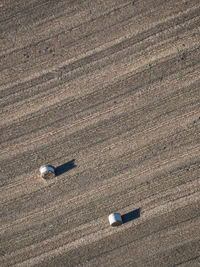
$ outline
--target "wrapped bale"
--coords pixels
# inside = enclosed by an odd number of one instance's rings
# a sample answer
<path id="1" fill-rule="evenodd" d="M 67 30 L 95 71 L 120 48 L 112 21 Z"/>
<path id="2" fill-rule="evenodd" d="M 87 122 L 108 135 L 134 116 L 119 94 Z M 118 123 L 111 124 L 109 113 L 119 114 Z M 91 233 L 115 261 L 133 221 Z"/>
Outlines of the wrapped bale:
<path id="1" fill-rule="evenodd" d="M 54 178 L 56 174 L 55 173 L 55 168 L 51 165 L 43 165 L 45 166 L 41 166 L 40 169 L 40 173 L 42 178 L 46 179 L 50 179 Z"/>
<path id="2" fill-rule="evenodd" d="M 113 213 L 111 214 L 110 214 L 108 218 L 109 220 L 110 225 L 113 226 L 120 226 L 122 223 L 122 218 L 120 214 L 118 213 Z"/>

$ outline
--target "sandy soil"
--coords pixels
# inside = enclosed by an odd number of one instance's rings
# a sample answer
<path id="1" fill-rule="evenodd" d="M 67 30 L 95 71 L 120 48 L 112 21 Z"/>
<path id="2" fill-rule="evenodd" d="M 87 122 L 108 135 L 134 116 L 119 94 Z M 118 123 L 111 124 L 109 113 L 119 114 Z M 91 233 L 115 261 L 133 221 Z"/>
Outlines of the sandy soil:
<path id="1" fill-rule="evenodd" d="M 200 236 L 200 102 L 200 4 L 198 0 L 162 0 L 136 1 L 117 0 L 97 1 L 63 0 L 58 1 L 48 0 L 1 0 L 0 5 L 0 168 L 1 173 L 0 202 L 0 266 L 182 266 L 200 266 L 200 252 L 199 248 Z M 140 216 L 115 228 L 109 227 L 108 216 L 111 212 L 119 212 L 123 215 L 140 208 Z M 39 172 L 40 166 L 48 163 L 56 167 L 57 177 L 47 182 L 41 178 Z"/>

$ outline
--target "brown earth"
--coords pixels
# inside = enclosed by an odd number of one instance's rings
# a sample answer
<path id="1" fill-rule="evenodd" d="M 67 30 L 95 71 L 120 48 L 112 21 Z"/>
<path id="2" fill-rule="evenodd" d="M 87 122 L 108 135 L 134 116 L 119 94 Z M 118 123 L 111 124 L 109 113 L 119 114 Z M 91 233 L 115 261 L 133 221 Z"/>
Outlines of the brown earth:
<path id="1" fill-rule="evenodd" d="M 172 266 L 200 266 L 200 179 L 199 175 L 200 157 L 200 22 L 200 0 L 151 0 L 147 1 L 103 0 L 90 1 L 70 0 L 1 0 L 0 5 L 0 145 L 1 186 L 0 191 L 1 235 L 0 266 Z M 141 213 L 133 220 L 113 228 L 109 226 L 108 215 L 112 212 L 119 212 L 123 215 L 139 208 Z M 56 167 L 57 177 L 47 181 L 39 177 L 39 166 L 49 163 Z"/>

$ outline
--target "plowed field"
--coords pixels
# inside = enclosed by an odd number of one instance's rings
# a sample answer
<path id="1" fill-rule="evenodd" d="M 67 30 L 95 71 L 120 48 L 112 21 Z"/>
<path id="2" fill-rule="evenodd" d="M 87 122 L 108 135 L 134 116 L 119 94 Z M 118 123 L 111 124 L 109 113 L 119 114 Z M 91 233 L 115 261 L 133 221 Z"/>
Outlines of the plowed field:
<path id="1" fill-rule="evenodd" d="M 183 266 L 200 266 L 200 82 L 200 0 L 137 0 L 133 1 L 121 0 L 58 0 L 0 0 L 0 202 L 0 266 L 7 266 L 135 266 Z M 110 227 L 107 216 L 114 211 L 124 215 L 138 210 L 137 216 L 117 227 Z M 49 180 L 40 178 L 39 167 L 45 164 L 50 164 L 56 167 L 56 178 Z"/>

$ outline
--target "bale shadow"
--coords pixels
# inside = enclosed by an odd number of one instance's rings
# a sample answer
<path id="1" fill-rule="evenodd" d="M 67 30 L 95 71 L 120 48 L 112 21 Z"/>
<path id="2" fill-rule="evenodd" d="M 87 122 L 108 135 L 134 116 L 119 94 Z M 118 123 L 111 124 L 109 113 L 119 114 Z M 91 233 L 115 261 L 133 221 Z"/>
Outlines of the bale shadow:
<path id="1" fill-rule="evenodd" d="M 121 216 L 122 218 L 122 220 L 123 224 L 131 221 L 136 219 L 140 217 L 140 208 L 137 209 L 132 211 Z"/>
<path id="2" fill-rule="evenodd" d="M 67 172 L 72 169 L 76 167 L 75 162 L 74 164 L 75 160 L 76 159 L 72 159 L 72 160 L 65 163 L 57 167 L 56 166 L 55 172 L 57 177 L 58 176 L 62 175 L 62 174 Z"/>

